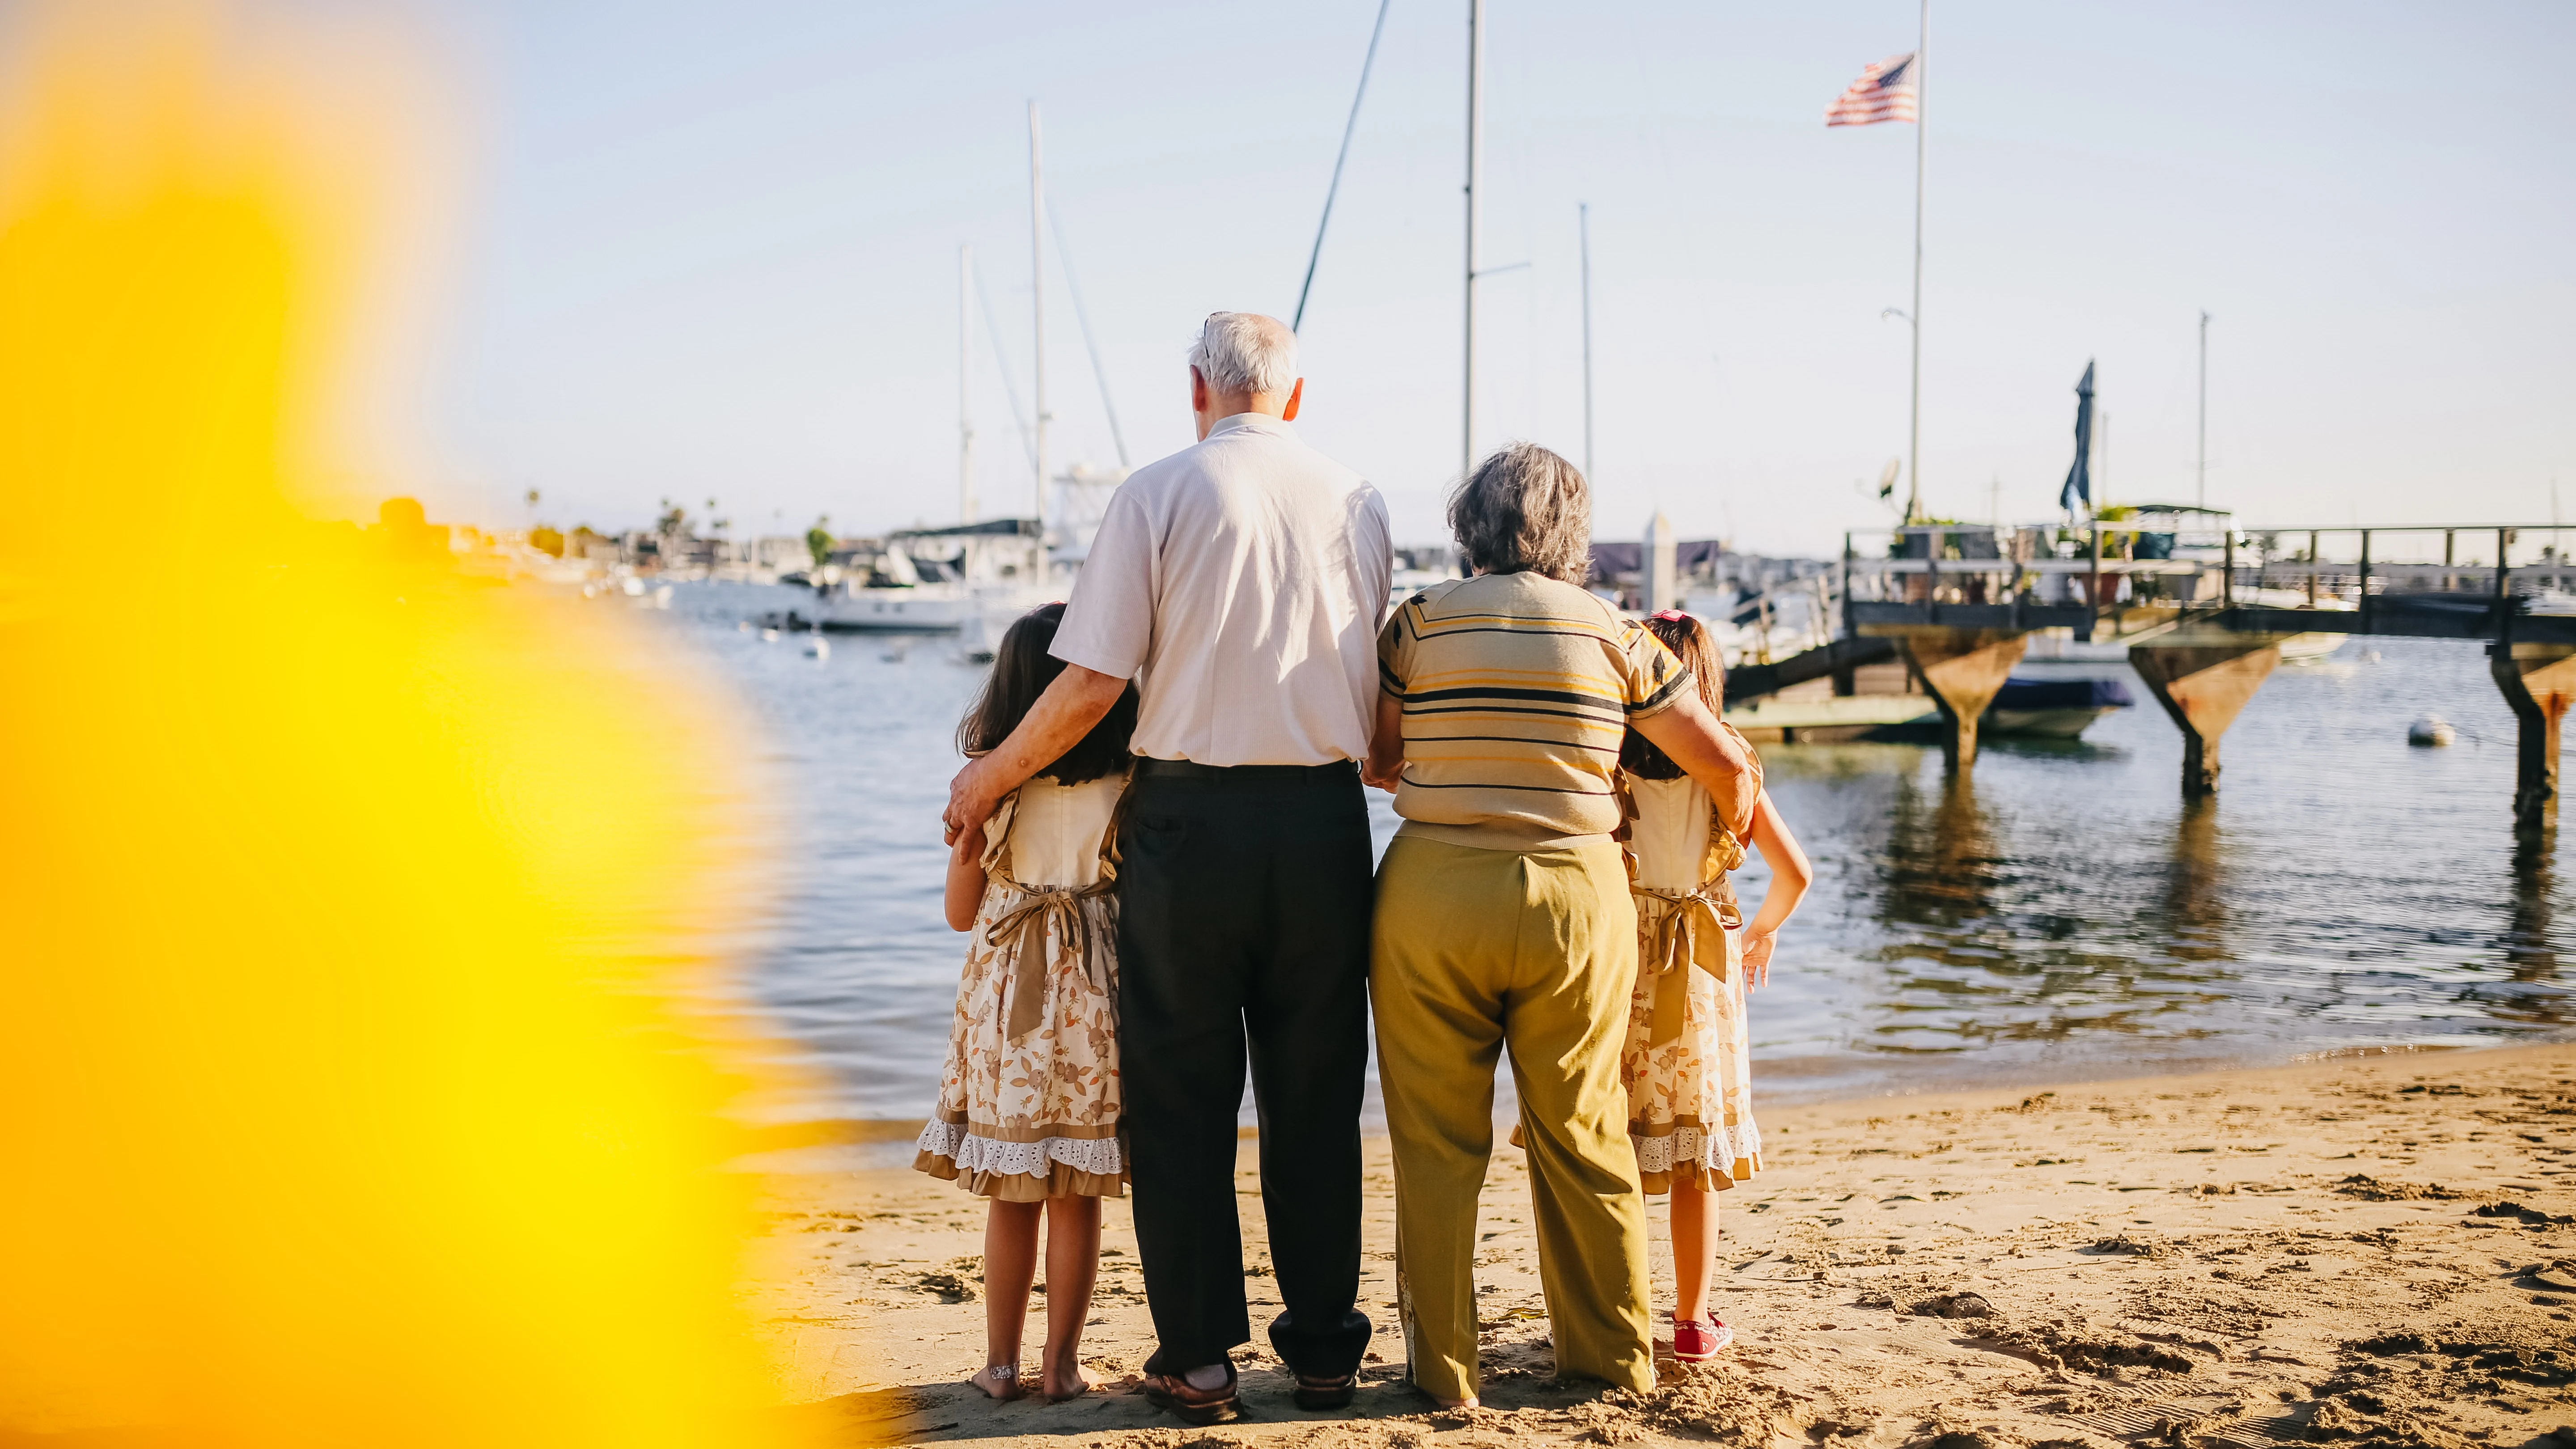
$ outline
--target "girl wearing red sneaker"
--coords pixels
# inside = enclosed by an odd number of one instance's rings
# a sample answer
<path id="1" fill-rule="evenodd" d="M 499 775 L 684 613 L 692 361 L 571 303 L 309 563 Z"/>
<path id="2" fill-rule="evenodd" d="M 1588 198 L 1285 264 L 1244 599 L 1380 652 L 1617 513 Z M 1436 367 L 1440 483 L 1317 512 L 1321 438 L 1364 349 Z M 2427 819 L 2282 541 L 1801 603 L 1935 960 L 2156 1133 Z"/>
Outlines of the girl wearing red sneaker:
<path id="1" fill-rule="evenodd" d="M 1640 961 L 1621 1073 L 1629 1101 L 1629 1129 L 1645 1193 L 1670 1195 L 1677 1296 L 1673 1340 L 1678 1361 L 1703 1362 L 1732 1340 L 1732 1330 L 1708 1311 L 1719 1234 L 1716 1195 L 1754 1177 L 1761 1168 L 1761 1139 L 1751 1107 L 1746 991 L 1765 982 L 1774 941 L 1810 884 L 1812 868 L 1767 793 L 1759 801 L 1748 841 L 1771 867 L 1772 880 L 1755 918 L 1745 923 L 1728 878 L 1743 863 L 1745 847 L 1714 814 L 1709 794 L 1633 728 L 1621 748 L 1624 788 L 1630 799 L 1626 835 L 1640 935 Z M 1722 709 L 1722 662 L 1700 620 L 1670 609 L 1645 622 L 1688 669 L 1712 714 Z"/>

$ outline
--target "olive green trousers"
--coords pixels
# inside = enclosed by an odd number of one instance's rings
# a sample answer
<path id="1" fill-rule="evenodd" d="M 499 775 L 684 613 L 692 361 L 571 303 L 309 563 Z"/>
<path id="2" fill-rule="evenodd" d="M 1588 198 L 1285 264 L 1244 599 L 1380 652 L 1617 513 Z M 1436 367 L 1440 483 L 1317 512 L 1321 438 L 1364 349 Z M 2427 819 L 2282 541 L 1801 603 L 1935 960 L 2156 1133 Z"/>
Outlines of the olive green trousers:
<path id="1" fill-rule="evenodd" d="M 1384 856 L 1376 899 L 1370 980 L 1380 1075 L 1394 1160 L 1400 1312 L 1413 1383 L 1452 1401 L 1478 1393 L 1478 1324 L 1473 1273 L 1479 1195 L 1492 1149 L 1494 1076 L 1499 1051 L 1509 1044 L 1529 1165 L 1541 1274 L 1559 1373 L 1639 1389 L 1652 1388 L 1647 1221 L 1627 1125 L 1620 1061 L 1637 961 L 1637 919 L 1618 847 L 1606 843 L 1527 853 L 1471 848 L 1401 835 Z"/>

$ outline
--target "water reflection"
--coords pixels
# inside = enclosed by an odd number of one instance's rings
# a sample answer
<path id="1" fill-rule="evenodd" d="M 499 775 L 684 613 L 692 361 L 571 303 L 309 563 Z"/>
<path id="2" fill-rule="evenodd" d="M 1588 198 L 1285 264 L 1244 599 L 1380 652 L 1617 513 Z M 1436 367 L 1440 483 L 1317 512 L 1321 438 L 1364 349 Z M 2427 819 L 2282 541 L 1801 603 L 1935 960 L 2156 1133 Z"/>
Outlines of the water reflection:
<path id="1" fill-rule="evenodd" d="M 1973 772 L 1951 769 L 1945 764 L 1936 787 L 1927 791 L 1914 777 L 1901 781 L 1892 822 L 1887 878 L 1889 919 L 1921 922 L 1954 930 L 1980 920 L 1989 908 L 2002 862 L 1994 853 L 1992 825 L 1978 807 Z"/>
<path id="2" fill-rule="evenodd" d="M 2224 862 L 2219 824 L 2219 801 L 2202 795 L 2182 802 L 2180 818 L 2176 824 L 2162 912 L 2175 956 L 2184 960 L 2217 961 L 2227 958 Z"/>
<path id="3" fill-rule="evenodd" d="M 2501 945 L 2516 982 L 2546 981 L 2558 975 L 2558 957 L 2548 938 L 2553 918 L 2551 894 L 2554 883 L 2555 825 L 2533 827 L 2518 827 L 2511 867 L 2511 906 L 2508 930 Z"/>
<path id="4" fill-rule="evenodd" d="M 2008 1044 L 2048 1043 L 2105 1033 L 2186 1040 L 2212 1031 L 2199 1011 L 2224 995 L 2229 974 L 2223 935 L 2219 841 L 2213 811 L 2194 812 L 2175 827 L 2168 863 L 2153 875 L 2105 871 L 2110 850 L 2087 848 L 2087 837 L 2121 836 L 2133 845 L 2138 825 L 2085 810 L 2082 799 L 2056 801 L 2059 812 L 2034 816 L 2020 800 L 2010 813 L 1981 802 L 1976 774 L 1941 769 L 1902 776 L 1890 803 L 1874 913 L 1886 936 L 1872 955 L 1887 967 L 1883 997 L 1870 1003 L 1866 1048 L 1880 1052 L 1955 1053 Z"/>

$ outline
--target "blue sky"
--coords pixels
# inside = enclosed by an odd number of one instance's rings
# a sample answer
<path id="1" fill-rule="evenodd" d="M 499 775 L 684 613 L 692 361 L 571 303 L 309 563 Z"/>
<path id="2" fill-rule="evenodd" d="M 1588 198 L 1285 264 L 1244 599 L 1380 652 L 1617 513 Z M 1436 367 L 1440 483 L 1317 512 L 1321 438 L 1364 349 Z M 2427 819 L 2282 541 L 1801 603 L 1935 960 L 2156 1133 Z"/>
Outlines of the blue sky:
<path id="1" fill-rule="evenodd" d="M 1181 354 L 1210 309 L 1290 310 L 1376 5 L 617 5 L 563 2 L 447 11 L 472 122 L 458 231 L 444 263 L 420 424 L 434 460 L 433 512 L 514 523 L 531 485 L 559 524 L 641 522 L 661 497 L 719 500 L 740 529 L 797 530 L 823 512 L 851 531 L 950 518 L 956 509 L 956 247 L 973 244 L 1024 402 L 1030 362 L 1025 100 L 1044 107 L 1049 181 L 1135 461 L 1189 442 Z M 2251 523 L 2547 518 L 2554 473 L 2576 507 L 2575 116 L 2546 64 L 2576 51 L 2576 8 L 2546 4 L 2082 6 L 1935 0 L 1922 453 L 1927 503 L 1949 516 L 2045 516 L 2069 460 L 2073 381 L 2098 358 L 2114 500 L 2191 497 L 2196 314 L 2211 311 L 2209 495 Z M 1854 486 L 1906 448 L 1905 306 L 1911 241 L 1913 128 L 1825 129 L 1821 111 L 1865 63 L 1914 46 L 1913 4 L 1544 6 L 1492 0 L 1489 48 L 1487 261 L 1531 265 L 1485 284 L 1479 444 L 1522 437 L 1581 453 L 1576 203 L 1593 208 L 1599 534 L 1633 537 L 1651 510 L 1750 550 L 1821 551 L 1886 514 Z M 1433 540 L 1458 451 L 1464 0 L 1395 0 L 1307 320 L 1308 438 L 1379 482 L 1404 539 Z M 1049 364 L 1058 462 L 1115 458 L 1061 270 L 1049 275 Z M 989 340 L 978 335 L 981 489 L 989 510 L 1029 487 Z"/>

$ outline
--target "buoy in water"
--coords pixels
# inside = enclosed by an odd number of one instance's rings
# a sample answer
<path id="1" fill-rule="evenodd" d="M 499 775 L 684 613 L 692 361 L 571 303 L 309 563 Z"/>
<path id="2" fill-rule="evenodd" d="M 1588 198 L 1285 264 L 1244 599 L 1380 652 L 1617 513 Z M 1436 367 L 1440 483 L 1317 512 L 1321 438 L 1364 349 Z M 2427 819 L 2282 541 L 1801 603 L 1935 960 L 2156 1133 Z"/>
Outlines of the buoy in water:
<path id="1" fill-rule="evenodd" d="M 804 656 L 820 660 L 828 660 L 831 652 L 831 643 L 817 630 L 808 635 L 803 651 Z"/>
<path id="2" fill-rule="evenodd" d="M 2424 716 L 2409 726 L 2408 744 L 2418 747 L 2440 747 L 2452 744 L 2455 738 L 2455 729 L 2438 714 Z"/>
<path id="3" fill-rule="evenodd" d="M 765 642 L 775 642 L 780 637 L 778 629 L 772 627 L 766 627 L 760 630 L 760 638 Z"/>

